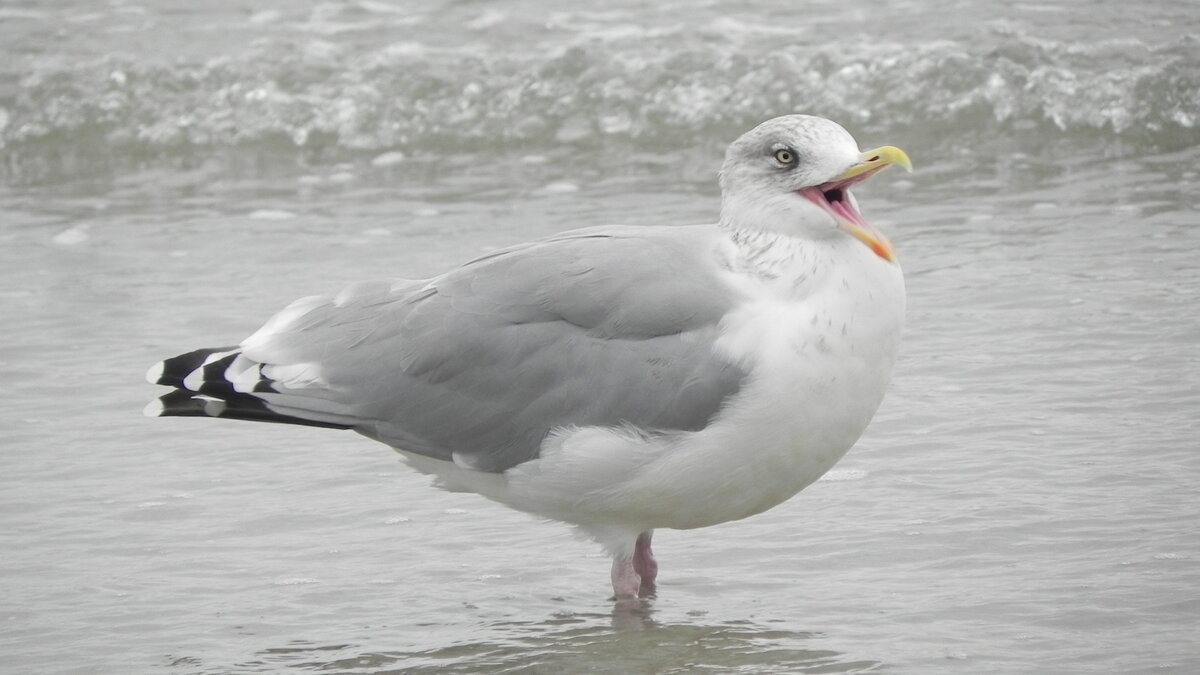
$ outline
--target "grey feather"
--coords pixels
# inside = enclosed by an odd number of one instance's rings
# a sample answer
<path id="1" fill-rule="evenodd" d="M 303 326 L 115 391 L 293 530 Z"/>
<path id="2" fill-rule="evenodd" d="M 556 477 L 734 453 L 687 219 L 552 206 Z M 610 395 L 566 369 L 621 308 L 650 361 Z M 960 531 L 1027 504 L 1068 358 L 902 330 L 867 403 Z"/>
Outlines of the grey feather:
<path id="1" fill-rule="evenodd" d="M 557 427 L 626 424 L 652 432 L 702 429 L 741 385 L 746 373 L 713 350 L 720 322 L 735 301 L 708 251 L 711 228 L 696 227 L 607 228 L 578 231 L 488 254 L 430 282 L 361 284 L 316 304 L 264 341 L 248 341 L 246 356 L 270 364 L 317 363 L 326 389 L 312 394 L 344 403 L 358 420 L 355 430 L 401 449 L 497 473 L 537 456 L 542 440 Z M 297 415 L 295 397 L 307 389 L 290 389 L 289 414 Z"/>

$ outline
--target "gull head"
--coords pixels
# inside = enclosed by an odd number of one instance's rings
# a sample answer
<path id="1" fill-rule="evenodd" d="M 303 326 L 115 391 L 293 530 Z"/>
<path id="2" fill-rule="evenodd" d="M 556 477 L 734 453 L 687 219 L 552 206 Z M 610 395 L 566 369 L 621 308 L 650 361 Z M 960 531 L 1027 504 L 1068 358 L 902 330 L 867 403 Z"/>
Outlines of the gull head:
<path id="1" fill-rule="evenodd" d="M 797 114 L 779 117 L 766 121 L 737 139 L 728 148 L 720 175 L 722 194 L 721 225 L 734 229 L 762 231 L 815 240 L 826 240 L 849 236 L 861 241 L 885 261 L 894 262 L 894 250 L 884 235 L 865 221 L 849 188 L 890 166 L 897 165 L 911 171 L 911 162 L 904 152 L 892 145 L 861 152 L 853 137 L 841 126 L 824 118 Z"/>

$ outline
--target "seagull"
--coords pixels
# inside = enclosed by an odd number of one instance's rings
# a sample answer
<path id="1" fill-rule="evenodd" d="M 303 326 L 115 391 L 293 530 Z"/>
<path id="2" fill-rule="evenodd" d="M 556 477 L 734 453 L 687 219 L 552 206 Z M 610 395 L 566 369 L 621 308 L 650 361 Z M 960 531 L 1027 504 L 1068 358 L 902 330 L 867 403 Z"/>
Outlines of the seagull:
<path id="1" fill-rule="evenodd" d="M 654 597 L 658 567 L 650 545 L 656 528 L 697 529 L 759 514 L 789 499 L 829 470 L 859 439 L 883 399 L 899 344 L 907 296 L 894 248 L 861 214 L 850 188 L 892 165 L 912 171 L 908 155 L 891 145 L 862 152 L 846 129 L 825 118 L 795 114 L 765 121 L 729 145 L 719 176 L 722 199 L 718 223 L 693 226 L 614 226 L 574 230 L 486 254 L 432 279 L 361 282 L 329 295 L 299 298 L 236 346 L 201 349 L 164 360 L 147 371 L 149 382 L 173 388 L 145 408 L 148 416 L 197 416 L 349 429 L 386 444 L 444 489 L 473 492 L 518 510 L 572 525 L 611 554 L 613 600 Z"/>

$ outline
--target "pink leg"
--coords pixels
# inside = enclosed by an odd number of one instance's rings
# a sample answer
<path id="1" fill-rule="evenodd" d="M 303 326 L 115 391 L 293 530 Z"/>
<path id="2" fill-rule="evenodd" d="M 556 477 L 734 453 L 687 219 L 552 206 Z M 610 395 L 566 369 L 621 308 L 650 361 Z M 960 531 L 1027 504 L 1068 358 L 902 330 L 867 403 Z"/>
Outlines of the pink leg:
<path id="1" fill-rule="evenodd" d="M 644 597 L 653 597 L 656 591 L 655 582 L 658 571 L 658 566 L 651 549 L 652 529 L 640 534 L 636 541 L 634 554 L 631 562 L 634 570 L 640 578 L 639 596 Z"/>
<path id="2" fill-rule="evenodd" d="M 655 580 L 659 569 L 651 549 L 652 529 L 642 533 L 637 537 L 633 554 L 630 558 L 616 557 L 613 561 L 611 575 L 615 601 L 654 596 L 656 591 Z"/>
<path id="3" fill-rule="evenodd" d="M 641 579 L 635 570 L 632 559 L 626 559 L 618 557 L 613 560 L 611 576 L 614 593 L 614 600 L 618 601 L 637 598 L 641 584 Z"/>

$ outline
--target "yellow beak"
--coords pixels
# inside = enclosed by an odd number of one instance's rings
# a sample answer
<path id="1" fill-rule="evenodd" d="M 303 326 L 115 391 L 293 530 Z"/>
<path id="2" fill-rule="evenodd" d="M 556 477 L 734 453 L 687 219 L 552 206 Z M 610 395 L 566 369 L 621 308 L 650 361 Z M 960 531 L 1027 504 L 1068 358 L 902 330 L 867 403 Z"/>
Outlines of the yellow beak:
<path id="1" fill-rule="evenodd" d="M 864 180 L 890 166 L 900 166 L 911 172 L 912 164 L 906 153 L 895 146 L 884 146 L 861 153 L 856 163 L 834 179 L 817 187 L 804 190 L 802 194 L 830 213 L 844 230 L 865 244 L 880 257 L 889 262 L 895 261 L 895 251 L 888 239 L 880 232 L 866 222 L 846 195 L 846 190 L 851 186 Z"/>
<path id="2" fill-rule="evenodd" d="M 900 166 L 910 173 L 913 169 L 912 162 L 904 151 L 894 146 L 885 146 L 866 151 L 860 154 L 859 162 L 835 179 L 833 182 L 851 180 L 868 173 L 872 174 L 890 166 Z"/>

